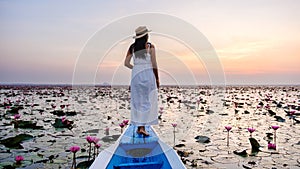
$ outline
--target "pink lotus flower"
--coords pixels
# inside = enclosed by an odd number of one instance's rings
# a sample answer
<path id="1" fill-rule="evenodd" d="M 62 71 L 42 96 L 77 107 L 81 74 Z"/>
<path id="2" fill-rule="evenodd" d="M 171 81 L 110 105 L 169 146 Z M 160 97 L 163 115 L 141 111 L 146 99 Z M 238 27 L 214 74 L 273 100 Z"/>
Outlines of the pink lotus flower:
<path id="1" fill-rule="evenodd" d="M 129 120 L 123 120 L 123 123 L 126 125 L 128 125 Z"/>
<path id="2" fill-rule="evenodd" d="M 66 117 L 64 115 L 61 120 L 62 120 L 62 124 L 63 123 L 66 121 Z"/>
<path id="3" fill-rule="evenodd" d="M 265 109 L 269 110 L 270 108 L 269 104 L 268 103 L 265 107 Z"/>
<path id="4" fill-rule="evenodd" d="M 125 125 L 124 123 L 120 123 L 119 125 L 122 129 Z"/>
<path id="5" fill-rule="evenodd" d="M 94 137 L 93 143 L 96 144 L 100 141 L 100 139 L 96 137 Z"/>
<path id="6" fill-rule="evenodd" d="M 227 134 L 227 146 L 229 146 L 229 131 L 233 128 L 230 126 L 225 126 L 225 130 L 226 129 L 228 133 Z"/>
<path id="7" fill-rule="evenodd" d="M 99 148 L 103 145 L 99 144 L 95 144 L 94 153 L 94 159 L 96 154 L 97 156 L 99 153 Z M 95 152 L 95 149 L 97 149 L 97 152 Z"/>
<path id="8" fill-rule="evenodd" d="M 51 104 L 51 107 L 54 109 L 57 107 L 53 104 Z"/>
<path id="9" fill-rule="evenodd" d="M 97 144 L 95 144 L 95 146 L 97 149 L 101 147 L 103 145 L 99 143 Z"/>
<path id="10" fill-rule="evenodd" d="M 96 137 L 88 136 L 87 135 L 86 139 L 88 142 L 89 143 L 93 143 L 93 142 L 95 138 Z"/>
<path id="11" fill-rule="evenodd" d="M 276 130 L 280 127 L 279 126 L 275 126 L 277 125 L 273 126 L 272 125 L 272 129 Z"/>
<path id="12" fill-rule="evenodd" d="M 178 126 L 177 125 L 176 123 L 172 123 L 172 125 L 174 128 Z"/>
<path id="13" fill-rule="evenodd" d="M 19 119 L 21 116 L 20 114 L 15 114 L 14 117 L 15 120 Z"/>
<path id="14" fill-rule="evenodd" d="M 288 113 L 292 116 L 295 114 L 295 110 L 292 110 Z"/>
<path id="15" fill-rule="evenodd" d="M 228 132 L 233 128 L 231 126 L 225 126 L 225 128 Z"/>
<path id="16" fill-rule="evenodd" d="M 87 136 L 86 139 L 87 142 L 90 143 L 89 150 L 89 156 L 88 161 L 90 161 L 91 154 L 92 150 L 92 146 L 91 146 L 94 141 L 95 141 L 96 137 L 91 136 Z"/>
<path id="17" fill-rule="evenodd" d="M 19 155 L 20 156 L 16 156 L 15 159 L 16 163 L 19 163 L 17 164 L 22 163 L 20 162 L 24 160 L 24 157 Z"/>
<path id="18" fill-rule="evenodd" d="M 248 128 L 248 130 L 251 134 L 252 133 L 255 131 L 255 128 Z"/>
<path id="19" fill-rule="evenodd" d="M 272 149 L 276 150 L 276 144 L 270 143 L 268 143 L 268 149 Z"/>
<path id="20" fill-rule="evenodd" d="M 80 147 L 78 146 L 72 146 L 71 148 L 70 146 L 70 151 L 74 153 L 75 153 L 80 150 Z"/>

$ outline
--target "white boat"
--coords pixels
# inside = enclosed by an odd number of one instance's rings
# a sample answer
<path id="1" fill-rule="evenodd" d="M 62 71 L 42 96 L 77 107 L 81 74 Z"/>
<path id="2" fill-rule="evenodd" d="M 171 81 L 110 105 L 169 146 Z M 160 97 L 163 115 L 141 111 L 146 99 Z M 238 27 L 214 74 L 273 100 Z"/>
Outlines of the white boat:
<path id="1" fill-rule="evenodd" d="M 151 136 L 144 137 L 141 135 L 136 133 L 137 127 L 133 125 L 129 125 L 123 133 L 115 143 L 108 148 L 99 153 L 99 154 L 93 163 L 90 167 L 90 169 L 184 169 L 186 168 L 177 154 L 172 147 L 169 146 L 160 140 L 158 136 L 154 130 L 151 126 L 145 126 L 146 130 Z"/>

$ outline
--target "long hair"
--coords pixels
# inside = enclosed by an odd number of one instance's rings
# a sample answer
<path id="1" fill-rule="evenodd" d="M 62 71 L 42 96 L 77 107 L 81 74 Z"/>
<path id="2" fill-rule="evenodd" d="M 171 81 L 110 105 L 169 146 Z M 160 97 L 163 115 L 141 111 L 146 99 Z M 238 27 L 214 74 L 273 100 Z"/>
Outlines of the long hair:
<path id="1" fill-rule="evenodd" d="M 135 57 L 140 58 L 145 58 L 146 49 L 145 46 L 148 40 L 148 34 L 144 35 L 143 37 L 135 39 L 135 43 L 132 45 L 134 53 L 135 53 Z"/>

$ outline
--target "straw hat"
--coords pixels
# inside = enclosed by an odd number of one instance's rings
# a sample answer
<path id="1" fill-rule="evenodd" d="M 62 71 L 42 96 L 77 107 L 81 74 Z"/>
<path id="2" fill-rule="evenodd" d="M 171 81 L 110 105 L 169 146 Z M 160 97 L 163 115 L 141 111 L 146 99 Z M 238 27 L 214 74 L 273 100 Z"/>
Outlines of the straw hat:
<path id="1" fill-rule="evenodd" d="M 151 31 L 152 30 L 149 30 L 145 27 L 147 26 L 138 26 L 140 27 L 136 28 L 135 32 L 136 34 L 137 35 L 132 38 L 137 39 L 142 37 L 147 34 L 147 33 Z"/>

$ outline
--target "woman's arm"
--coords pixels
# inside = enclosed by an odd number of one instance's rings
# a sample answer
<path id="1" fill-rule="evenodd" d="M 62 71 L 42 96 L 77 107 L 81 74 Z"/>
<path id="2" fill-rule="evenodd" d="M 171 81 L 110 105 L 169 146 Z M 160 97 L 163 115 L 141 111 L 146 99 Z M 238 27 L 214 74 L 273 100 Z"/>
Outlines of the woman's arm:
<path id="1" fill-rule="evenodd" d="M 133 67 L 133 66 L 130 62 L 130 61 L 132 57 L 132 55 L 130 51 L 130 47 L 129 50 L 127 52 L 126 57 L 124 63 L 124 65 L 130 69 L 134 68 Z"/>
<path id="2" fill-rule="evenodd" d="M 156 54 L 154 45 L 151 44 L 150 50 L 151 58 L 152 65 L 154 74 L 156 79 L 157 88 L 159 88 L 159 83 L 158 68 L 156 58 Z"/>

